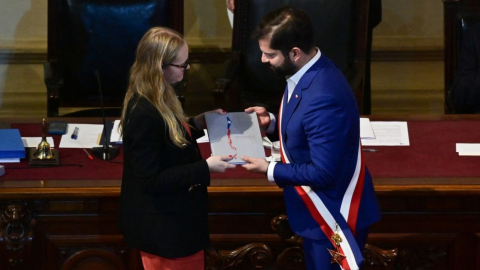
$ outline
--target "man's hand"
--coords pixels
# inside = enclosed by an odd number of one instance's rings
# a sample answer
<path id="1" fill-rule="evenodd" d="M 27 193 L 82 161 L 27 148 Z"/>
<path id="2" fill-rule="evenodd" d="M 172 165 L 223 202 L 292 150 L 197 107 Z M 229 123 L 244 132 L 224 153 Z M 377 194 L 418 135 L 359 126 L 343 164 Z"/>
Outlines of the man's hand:
<path id="1" fill-rule="evenodd" d="M 250 107 L 246 109 L 245 110 L 246 113 L 250 113 L 255 112 L 257 115 L 258 120 L 261 130 L 266 130 L 270 126 L 271 118 L 270 120 L 270 115 L 267 110 L 263 107 L 260 107 L 256 106 L 254 107 Z"/>
<path id="2" fill-rule="evenodd" d="M 241 166 L 251 172 L 261 173 L 265 174 L 267 172 L 269 164 L 265 159 L 261 158 L 254 158 L 246 156 L 242 156 L 242 160 L 248 163 Z"/>
<path id="3" fill-rule="evenodd" d="M 206 127 L 205 112 L 194 117 L 194 122 L 197 129 L 204 129 L 208 128 Z M 226 114 L 226 111 L 222 109 L 215 109 L 217 110 L 207 111 L 210 112 L 215 112 L 221 114 Z"/>

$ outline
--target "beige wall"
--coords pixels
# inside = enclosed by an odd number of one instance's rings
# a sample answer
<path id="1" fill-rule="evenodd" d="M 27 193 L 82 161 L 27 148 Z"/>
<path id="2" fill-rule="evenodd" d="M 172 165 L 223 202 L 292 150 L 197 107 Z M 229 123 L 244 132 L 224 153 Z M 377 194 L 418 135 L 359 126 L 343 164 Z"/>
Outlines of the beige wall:
<path id="1" fill-rule="evenodd" d="M 185 8 L 184 31 L 185 37 L 190 46 L 194 48 L 204 47 L 211 48 L 221 48 L 223 49 L 231 47 L 231 28 L 227 13 L 225 0 L 184 0 Z"/>
<path id="2" fill-rule="evenodd" d="M 0 52 L 6 52 L 4 51 L 14 49 L 18 52 L 19 51 L 36 52 L 41 51 L 46 52 L 47 42 L 47 0 L 0 0 Z"/>
<path id="3" fill-rule="evenodd" d="M 440 0 L 382 0 L 382 9 L 383 21 L 374 29 L 373 50 L 443 50 L 443 2 Z"/>
<path id="4" fill-rule="evenodd" d="M 47 45 L 47 0 L 0 0 L 0 116 L 11 115 L 46 115 L 46 91 L 43 81 L 43 69 L 41 63 L 30 64 L 18 63 L 12 63 L 8 60 L 11 53 L 46 53 Z M 383 21 L 374 31 L 374 39 L 373 44 L 374 50 L 441 50 L 443 46 L 443 17 L 442 0 L 383 0 Z M 207 48 L 216 48 L 227 51 L 231 44 L 231 28 L 227 16 L 225 0 L 184 0 L 185 6 L 185 36 L 192 50 Z M 203 66 L 192 67 L 190 78 L 205 83 L 206 88 L 214 78 L 216 67 L 207 71 Z"/>
<path id="5" fill-rule="evenodd" d="M 443 48 L 443 13 L 442 0 L 383 0 L 383 21 L 374 31 L 374 47 L 381 50 L 392 49 L 406 49 Z M 0 47 L 1 53 L 11 49 L 33 51 L 46 50 L 47 34 L 47 0 L 0 0 Z M 185 35 L 192 47 L 206 47 L 229 48 L 231 40 L 231 30 L 228 20 L 224 0 L 185 0 Z"/>

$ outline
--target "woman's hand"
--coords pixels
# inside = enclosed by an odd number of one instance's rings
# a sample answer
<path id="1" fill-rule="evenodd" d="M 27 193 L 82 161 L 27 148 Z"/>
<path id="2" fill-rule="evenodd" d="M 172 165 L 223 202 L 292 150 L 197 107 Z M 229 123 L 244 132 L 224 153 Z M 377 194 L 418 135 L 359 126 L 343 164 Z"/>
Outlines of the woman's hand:
<path id="1" fill-rule="evenodd" d="M 236 165 L 228 163 L 227 161 L 231 159 L 231 157 L 227 156 L 212 156 L 208 158 L 207 157 L 206 161 L 208 165 L 210 173 L 211 172 L 224 172 L 228 169 L 232 169 L 236 167 Z"/>

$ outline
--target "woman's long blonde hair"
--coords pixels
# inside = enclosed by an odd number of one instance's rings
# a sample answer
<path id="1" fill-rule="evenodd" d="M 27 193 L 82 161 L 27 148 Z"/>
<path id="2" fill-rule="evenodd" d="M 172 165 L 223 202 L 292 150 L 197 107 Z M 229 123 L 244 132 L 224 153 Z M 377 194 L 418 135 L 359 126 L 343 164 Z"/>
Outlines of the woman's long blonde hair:
<path id="1" fill-rule="evenodd" d="M 162 116 L 168 128 L 170 137 L 174 144 L 179 147 L 188 142 L 180 123 L 186 123 L 186 117 L 179 101 L 172 86 L 166 82 L 162 66 L 173 61 L 185 42 L 181 35 L 177 32 L 171 29 L 163 27 L 154 27 L 147 31 L 140 41 L 136 53 L 136 60 L 131 68 L 128 89 L 124 101 L 120 125 L 122 136 L 126 124 L 125 119 L 128 104 L 135 94 L 144 97 L 154 105 Z"/>

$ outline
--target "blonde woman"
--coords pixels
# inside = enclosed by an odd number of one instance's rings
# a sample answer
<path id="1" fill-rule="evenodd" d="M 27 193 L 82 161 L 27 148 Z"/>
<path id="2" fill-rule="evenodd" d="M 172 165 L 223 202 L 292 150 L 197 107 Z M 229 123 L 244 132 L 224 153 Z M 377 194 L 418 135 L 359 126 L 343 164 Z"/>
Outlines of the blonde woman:
<path id="1" fill-rule="evenodd" d="M 120 126 L 123 135 L 124 165 L 118 224 L 128 245 L 141 251 L 142 261 L 145 269 L 193 270 L 204 269 L 204 249 L 209 243 L 207 220 L 207 187 L 210 182 L 210 172 L 222 172 L 235 166 L 226 162 L 229 158 L 225 156 L 212 156 L 205 160 L 201 156 L 195 139 L 203 135 L 205 120 L 203 114 L 190 119 L 186 117 L 171 85 L 182 80 L 185 70 L 189 69 L 188 58 L 188 46 L 180 34 L 168 28 L 157 27 L 149 30 L 140 41 L 136 53 L 136 59 L 130 71 L 130 80 L 124 103 Z M 221 109 L 216 111 L 224 113 Z"/>

